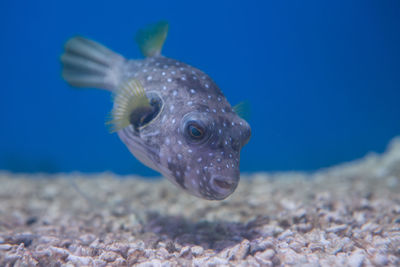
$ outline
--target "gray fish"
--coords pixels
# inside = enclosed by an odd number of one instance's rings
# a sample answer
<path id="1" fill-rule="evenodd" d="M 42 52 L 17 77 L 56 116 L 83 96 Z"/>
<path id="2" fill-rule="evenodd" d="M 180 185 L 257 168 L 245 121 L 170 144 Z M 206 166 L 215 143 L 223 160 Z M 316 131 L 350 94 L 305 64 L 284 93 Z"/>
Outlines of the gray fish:
<path id="1" fill-rule="evenodd" d="M 238 115 L 240 106 L 232 108 L 221 91 L 211 78 L 200 70 L 179 61 L 161 55 L 161 49 L 168 33 L 168 23 L 160 22 L 139 31 L 135 37 L 145 58 L 141 60 L 128 60 L 100 44 L 80 36 L 70 39 L 65 46 L 65 52 L 61 58 L 63 65 L 63 77 L 71 86 L 105 89 L 114 93 L 114 104 L 109 123 L 112 132 L 116 132 L 133 155 L 145 165 L 161 173 L 178 186 L 196 196 L 211 200 L 223 200 L 235 191 L 240 178 L 239 164 L 241 148 L 249 141 L 251 133 L 249 124 Z"/>

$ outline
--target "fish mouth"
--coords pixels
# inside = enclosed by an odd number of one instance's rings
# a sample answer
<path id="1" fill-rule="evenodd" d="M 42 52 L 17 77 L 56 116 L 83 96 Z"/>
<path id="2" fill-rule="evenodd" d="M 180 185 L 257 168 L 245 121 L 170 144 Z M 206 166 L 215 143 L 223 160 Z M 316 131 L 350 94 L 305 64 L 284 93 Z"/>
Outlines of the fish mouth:
<path id="1" fill-rule="evenodd" d="M 239 179 L 235 177 L 225 176 L 221 176 L 217 175 L 219 176 L 213 176 L 210 180 L 210 185 L 213 191 L 213 195 L 214 199 L 219 200 L 225 199 L 226 198 L 234 192 L 238 184 Z"/>

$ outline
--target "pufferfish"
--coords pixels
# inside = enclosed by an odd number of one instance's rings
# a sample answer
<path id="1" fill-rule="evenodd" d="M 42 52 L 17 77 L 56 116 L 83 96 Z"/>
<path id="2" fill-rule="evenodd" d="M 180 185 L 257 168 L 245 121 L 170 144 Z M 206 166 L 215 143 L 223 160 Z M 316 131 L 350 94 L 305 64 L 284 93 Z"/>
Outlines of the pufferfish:
<path id="1" fill-rule="evenodd" d="M 241 148 L 250 140 L 251 130 L 249 124 L 239 114 L 240 105 L 232 107 L 214 81 L 206 74 L 200 70 L 184 63 L 161 55 L 161 50 L 168 31 L 168 22 L 158 22 L 138 31 L 135 38 L 145 59 L 129 60 L 94 41 L 78 36 L 67 41 L 65 45 L 65 53 L 60 57 L 63 64 L 62 76 L 71 86 L 104 89 L 112 92 L 114 96 L 109 124 L 112 132 L 117 132 L 118 136 L 134 156 L 145 165 L 162 174 L 179 187 L 195 196 L 210 200 L 222 200 L 232 194 L 237 187 L 240 177 L 239 165 Z"/>

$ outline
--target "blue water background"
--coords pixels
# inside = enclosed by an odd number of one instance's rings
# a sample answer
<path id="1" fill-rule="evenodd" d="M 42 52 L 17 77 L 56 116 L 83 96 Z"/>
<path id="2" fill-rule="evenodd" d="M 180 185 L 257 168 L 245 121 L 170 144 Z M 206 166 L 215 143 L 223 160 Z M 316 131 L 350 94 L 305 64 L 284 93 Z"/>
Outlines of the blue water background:
<path id="1" fill-rule="evenodd" d="M 72 36 L 80 34 L 98 41 L 129 58 L 141 58 L 133 37 L 138 28 L 161 19 L 169 20 L 170 31 L 162 54 L 201 68 L 214 79 L 232 104 L 248 99 L 251 104 L 252 139 L 242 152 L 241 171 L 298 170 L 314 170 L 361 157 L 370 151 L 382 152 L 390 139 L 400 133 L 400 1 L 164 1 L 8 1 L 0 2 L 1 17 L 0 68 L 1 82 L 0 101 L 0 169 L 27 172 L 46 171 L 50 172 L 69 171 L 99 172 L 109 170 L 122 174 L 133 173 L 148 175 L 156 175 L 134 159 L 115 134 L 110 135 L 103 123 L 112 106 L 110 95 L 105 91 L 71 89 L 60 77 L 61 66 L 59 60 L 65 41 Z"/>

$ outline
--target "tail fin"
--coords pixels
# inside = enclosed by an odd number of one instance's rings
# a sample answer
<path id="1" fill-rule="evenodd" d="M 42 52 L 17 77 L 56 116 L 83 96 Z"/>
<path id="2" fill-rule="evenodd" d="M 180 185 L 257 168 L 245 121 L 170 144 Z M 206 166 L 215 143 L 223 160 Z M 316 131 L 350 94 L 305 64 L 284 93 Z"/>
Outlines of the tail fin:
<path id="1" fill-rule="evenodd" d="M 112 91 L 118 86 L 120 79 L 121 69 L 125 60 L 122 56 L 114 52 L 102 45 L 91 40 L 79 36 L 71 39 L 65 44 L 65 53 L 60 57 L 63 64 L 62 77 L 71 85 L 77 87 L 87 87 L 103 89 Z"/>

